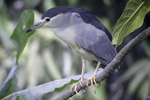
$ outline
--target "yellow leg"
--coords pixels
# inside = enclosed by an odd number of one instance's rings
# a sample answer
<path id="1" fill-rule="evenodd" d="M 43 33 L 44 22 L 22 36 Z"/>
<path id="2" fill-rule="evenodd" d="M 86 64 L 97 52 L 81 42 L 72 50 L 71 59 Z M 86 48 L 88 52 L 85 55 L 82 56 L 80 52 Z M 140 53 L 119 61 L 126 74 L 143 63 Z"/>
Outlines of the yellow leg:
<path id="1" fill-rule="evenodd" d="M 79 83 L 82 87 L 82 83 L 84 80 L 84 76 L 86 64 L 86 60 L 82 58 L 82 67 L 81 78 L 78 83 L 72 86 L 71 89 L 71 93 L 72 91 L 72 89 L 75 88 L 76 95 L 77 94 L 78 94 L 77 90 L 77 86 Z"/>
<path id="2" fill-rule="evenodd" d="M 85 80 L 84 79 L 84 76 L 86 64 L 86 60 L 82 58 L 82 68 L 81 77 L 81 81 Z"/>
<path id="3" fill-rule="evenodd" d="M 97 65 L 97 66 L 93 75 L 89 78 L 88 77 L 87 84 L 88 87 L 89 81 L 91 81 L 91 85 L 94 91 L 95 91 L 95 89 L 93 85 L 94 82 L 97 87 L 97 84 L 95 80 L 95 78 L 97 74 L 97 72 L 99 68 L 101 63 L 99 61 Z"/>

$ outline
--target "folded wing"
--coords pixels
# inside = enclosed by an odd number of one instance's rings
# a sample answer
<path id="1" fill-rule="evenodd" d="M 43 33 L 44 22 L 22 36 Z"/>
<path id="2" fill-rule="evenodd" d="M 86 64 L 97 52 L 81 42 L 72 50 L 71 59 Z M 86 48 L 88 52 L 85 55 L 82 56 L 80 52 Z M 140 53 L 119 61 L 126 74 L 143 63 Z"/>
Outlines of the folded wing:
<path id="1" fill-rule="evenodd" d="M 75 40 L 78 45 L 83 48 L 88 52 L 91 54 L 99 61 L 103 64 L 106 65 L 111 62 L 116 55 L 117 53 L 110 40 L 107 35 L 104 31 L 100 30 L 95 31 L 94 29 L 86 29 L 82 28 L 84 29 L 80 29 L 80 32 L 79 29 L 77 34 L 79 35 L 76 35 Z"/>

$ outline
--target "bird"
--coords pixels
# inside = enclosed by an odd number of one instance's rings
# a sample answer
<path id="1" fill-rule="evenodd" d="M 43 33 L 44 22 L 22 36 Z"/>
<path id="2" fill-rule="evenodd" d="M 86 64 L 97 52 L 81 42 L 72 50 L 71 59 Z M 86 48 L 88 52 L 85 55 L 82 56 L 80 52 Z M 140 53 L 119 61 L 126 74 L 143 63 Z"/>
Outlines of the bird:
<path id="1" fill-rule="evenodd" d="M 95 62 L 97 63 L 96 68 L 94 73 L 91 77 L 87 79 L 87 87 L 90 81 L 91 83 L 91 84 L 94 90 L 95 90 L 93 86 L 94 82 L 96 84 L 95 78 L 97 74 L 97 72 L 100 66 L 104 65 L 105 66 L 109 64 L 117 54 L 117 52 L 114 46 L 111 41 L 112 41 L 112 36 L 111 34 L 105 26 L 92 14 L 88 11 L 82 8 L 76 7 L 70 7 L 56 6 L 58 7 L 51 8 L 44 13 L 41 18 L 41 21 L 29 28 L 25 33 L 27 33 L 33 30 L 43 28 L 52 28 L 53 31 L 55 35 L 59 38 L 70 48 L 81 56 L 82 60 L 82 67 L 81 78 L 78 83 L 72 86 L 71 91 L 74 87 L 75 92 L 78 93 L 77 90 L 77 86 L 79 83 L 82 87 L 82 84 L 81 84 L 84 80 L 84 75 L 87 61 L 91 62 Z M 118 69 L 114 69 L 114 73 L 118 73 Z"/>

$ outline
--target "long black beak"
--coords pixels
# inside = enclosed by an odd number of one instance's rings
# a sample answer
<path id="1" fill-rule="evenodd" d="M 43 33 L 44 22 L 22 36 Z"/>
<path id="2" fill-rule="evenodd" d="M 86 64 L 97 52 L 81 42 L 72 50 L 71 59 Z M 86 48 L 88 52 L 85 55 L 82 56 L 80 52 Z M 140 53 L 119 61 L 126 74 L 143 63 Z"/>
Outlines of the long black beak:
<path id="1" fill-rule="evenodd" d="M 41 28 L 45 23 L 45 21 L 41 22 L 40 22 L 34 25 L 28 29 L 25 33 L 27 33 L 33 30 Z"/>

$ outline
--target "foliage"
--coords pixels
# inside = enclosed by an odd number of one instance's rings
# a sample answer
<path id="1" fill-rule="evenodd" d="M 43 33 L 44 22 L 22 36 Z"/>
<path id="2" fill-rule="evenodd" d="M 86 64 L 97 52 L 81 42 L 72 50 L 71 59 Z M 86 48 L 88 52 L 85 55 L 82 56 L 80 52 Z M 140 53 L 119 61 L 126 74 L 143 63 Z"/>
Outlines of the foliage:
<path id="1" fill-rule="evenodd" d="M 28 11 L 24 11 L 23 14 L 22 14 L 20 19 L 15 29 L 14 30 L 14 31 L 11 37 L 10 37 L 12 42 L 17 50 L 17 55 L 16 57 L 18 61 L 19 57 L 23 51 L 26 44 L 29 38 L 34 32 L 34 31 L 31 32 L 27 34 L 24 34 L 27 29 L 33 25 L 34 19 L 34 15 L 32 11 L 26 10 Z"/>
<path id="2" fill-rule="evenodd" d="M 16 27 L 12 36 L 11 37 L 11 41 L 12 39 L 13 43 L 17 50 L 17 55 L 15 60 L 14 61 L 14 65 L 6 80 L 0 90 L 0 98 L 1 98 L 10 94 L 18 90 L 17 85 L 15 73 L 16 73 L 18 66 L 18 61 L 19 57 L 21 54 L 23 50 L 28 39 L 31 35 L 32 34 L 34 33 L 32 31 L 31 34 L 29 34 L 25 36 L 24 32 L 25 32 L 26 29 L 32 25 L 33 25 L 34 15 L 32 11 L 24 11 L 17 26 Z"/>
<path id="3" fill-rule="evenodd" d="M 141 26 L 142 26 L 144 19 L 145 15 L 150 11 L 150 0 L 129 0 L 129 1 L 126 6 L 124 11 L 120 18 L 119 18 L 115 27 L 112 34 L 113 36 L 113 44 L 119 45 L 121 44 L 123 39 L 129 34 Z"/>
<path id="4" fill-rule="evenodd" d="M 16 58 L 14 64 L 14 65 L 7 78 L 2 86 L 1 85 L 0 92 L 0 98 L 2 98 L 8 95 L 17 91 L 18 91 L 17 82 L 15 74 L 17 70 L 17 67 L 18 69 Z"/>
<path id="5" fill-rule="evenodd" d="M 1 99 L 4 100 L 8 100 L 13 98 L 13 100 L 26 100 L 33 99 L 31 100 L 43 99 L 41 98 L 45 96 L 45 94 L 52 92 L 57 92 L 63 90 L 67 85 L 77 82 L 80 78 L 82 76 L 78 75 L 75 75 L 77 76 L 73 76 L 62 79 L 57 80 L 53 81 L 37 86 L 33 88 L 27 89 L 20 91 L 14 93 L 7 96 Z M 89 77 L 93 75 L 94 71 L 88 73 L 86 73 L 84 77 L 84 79 L 88 79 Z M 101 71 L 102 72 L 103 69 L 100 69 L 98 72 L 99 75 Z"/>

